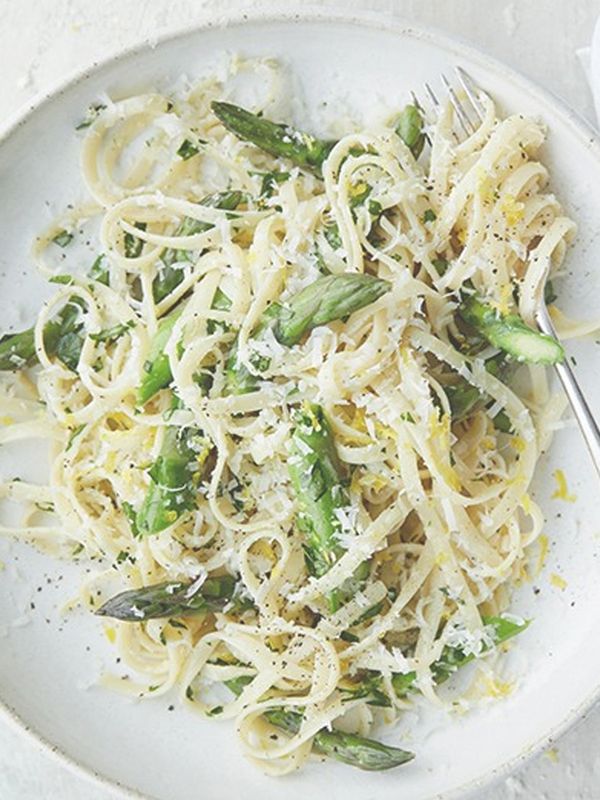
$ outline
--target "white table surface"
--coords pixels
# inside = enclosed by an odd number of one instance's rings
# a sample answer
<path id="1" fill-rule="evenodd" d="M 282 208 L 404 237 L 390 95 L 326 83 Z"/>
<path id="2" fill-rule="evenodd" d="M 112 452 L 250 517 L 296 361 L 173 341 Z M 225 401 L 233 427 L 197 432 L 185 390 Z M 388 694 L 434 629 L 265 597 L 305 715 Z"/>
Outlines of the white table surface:
<path id="1" fill-rule="evenodd" d="M 264 3 L 241 0 L 0 0 L 0 121 L 39 91 L 49 88 L 66 75 L 124 47 L 160 33 L 201 20 L 214 9 L 222 11 L 230 7 L 262 7 Z M 600 12 L 600 0 L 352 0 L 321 0 L 321 5 L 357 5 L 384 10 L 416 23 L 434 27 L 465 40 L 511 65 L 568 101 L 579 112 L 593 120 L 593 105 L 575 51 L 588 44 L 596 18 Z M 600 800 L 600 723 L 600 706 L 549 750 L 506 781 L 481 795 L 477 800 Z M 114 800 L 115 794 L 67 771 L 27 738 L 0 721 L 0 800 Z M 281 0 L 288 8 L 291 0 Z"/>

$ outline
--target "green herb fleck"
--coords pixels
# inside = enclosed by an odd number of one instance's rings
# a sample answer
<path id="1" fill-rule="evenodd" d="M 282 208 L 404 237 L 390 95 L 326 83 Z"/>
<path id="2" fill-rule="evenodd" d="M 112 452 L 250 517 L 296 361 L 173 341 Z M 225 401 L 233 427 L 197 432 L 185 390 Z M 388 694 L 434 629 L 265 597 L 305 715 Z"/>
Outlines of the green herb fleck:
<path id="1" fill-rule="evenodd" d="M 187 160 L 195 156 L 200 152 L 200 148 L 193 142 L 189 139 L 185 139 L 178 149 L 176 154 L 183 160 Z"/>
<path id="2" fill-rule="evenodd" d="M 67 443 L 65 451 L 68 451 L 71 447 L 74 441 L 79 435 L 83 430 L 86 427 L 85 424 L 82 424 L 74 428 L 69 437 Z"/>
<path id="3" fill-rule="evenodd" d="M 130 233 L 126 232 L 124 235 L 124 254 L 126 258 L 138 258 L 142 253 L 144 245 L 144 241 Z M 145 231 L 147 227 L 147 223 L 138 222 L 133 226 L 141 231 Z"/>
<path id="4" fill-rule="evenodd" d="M 49 282 L 54 284 L 69 285 L 73 283 L 73 276 L 66 274 L 59 274 L 50 278 Z"/>
<path id="5" fill-rule="evenodd" d="M 100 331 L 96 333 L 89 334 L 89 338 L 96 342 L 114 343 L 136 324 L 134 320 L 131 320 L 125 323 L 122 323 Z"/>
<path id="6" fill-rule="evenodd" d="M 94 104 L 89 107 L 86 115 L 84 119 L 79 122 L 75 127 L 76 130 L 81 130 L 90 127 L 99 115 L 106 107 L 105 105 L 101 104 Z"/>
<path id="7" fill-rule="evenodd" d="M 54 243 L 62 248 L 66 247 L 70 244 L 74 237 L 72 233 L 65 231 L 67 230 L 62 229 L 51 239 Z"/>

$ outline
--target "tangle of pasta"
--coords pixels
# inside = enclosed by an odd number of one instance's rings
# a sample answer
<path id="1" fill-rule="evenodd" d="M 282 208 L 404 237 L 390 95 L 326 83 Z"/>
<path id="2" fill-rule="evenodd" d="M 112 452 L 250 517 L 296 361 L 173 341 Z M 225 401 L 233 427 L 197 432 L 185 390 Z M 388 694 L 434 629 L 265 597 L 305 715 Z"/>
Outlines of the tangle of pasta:
<path id="1" fill-rule="evenodd" d="M 1 533 L 24 538 L 66 556 L 98 558 L 105 567 L 85 582 L 81 600 L 92 608 L 121 590 L 180 580 L 198 588 L 209 577 L 231 575 L 236 579 L 236 598 L 212 614 L 114 623 L 118 652 L 141 680 L 117 683 L 152 698 L 178 687 L 183 701 L 203 714 L 234 720 L 245 753 L 267 771 L 281 775 L 307 759 L 316 732 L 338 725 L 366 735 L 376 722 L 398 718 L 410 700 L 394 688 L 394 675 L 414 673 L 414 689 L 438 704 L 435 665 L 449 646 L 478 657 L 491 647 L 488 617 L 505 613 L 528 546 L 540 534 L 544 516 L 527 493 L 537 460 L 565 406 L 551 394 L 542 366 L 522 366 L 518 392 L 484 366 L 496 351 L 489 345 L 470 352 L 456 316 L 461 291 L 468 285 L 502 313 L 516 310 L 531 323 L 536 286 L 559 267 L 574 226 L 546 188 L 547 171 L 535 156 L 545 137 L 540 124 L 520 115 L 500 119 L 490 98 L 480 95 L 484 119 L 474 134 L 459 142 L 450 109 L 425 130 L 430 144 L 418 159 L 389 123 L 343 135 L 323 162 L 321 175 L 291 165 L 232 135 L 211 111 L 211 102 L 227 96 L 228 83 L 211 77 L 189 88 L 104 102 L 83 134 L 81 167 L 89 200 L 66 213 L 35 242 L 35 258 L 42 275 L 57 282 L 57 290 L 38 316 L 34 327 L 35 366 L 2 377 L 0 445 L 38 436 L 51 442 L 51 470 L 47 486 L 5 480 L 0 495 L 27 508 L 23 525 L 5 525 Z M 319 406 L 332 432 L 347 500 L 334 521 L 337 558 L 327 571 L 311 572 L 288 463 L 296 415 Z M 345 317 L 315 327 L 293 346 L 252 335 L 268 307 L 286 302 L 325 275 L 366 274 L 388 281 L 389 291 Z M 135 525 L 153 479 L 151 472 L 172 429 L 194 432 L 193 502 L 159 531 L 146 536 Z M 101 280 L 52 262 L 58 248 L 95 223 L 104 272 Z M 80 352 L 74 367 L 48 348 L 47 325 L 68 306 L 76 308 Z M 142 405 L 136 400 L 162 321 L 177 312 L 159 346 L 171 380 Z M 463 419 L 453 418 L 449 389 L 460 380 L 484 399 Z M 245 393 L 226 392 L 228 361 L 233 347 L 256 384 Z M 298 731 L 276 737 L 263 714 L 273 708 L 302 712 Z M 232 70 L 262 70 L 272 83 L 261 109 L 267 117 L 280 89 L 277 64 L 239 61 Z M 165 251 L 176 274 L 171 291 L 156 296 L 156 280 L 165 274 Z M 326 600 L 366 566 L 353 592 L 333 607 Z M 227 190 L 241 193 L 234 209 L 201 200 Z M 356 688 L 376 675 L 380 705 Z M 243 678 L 238 694 L 223 690 L 223 682 Z M 511 423 L 500 432 L 493 421 L 500 412 Z M 218 294 L 229 299 L 226 308 L 214 302 Z"/>

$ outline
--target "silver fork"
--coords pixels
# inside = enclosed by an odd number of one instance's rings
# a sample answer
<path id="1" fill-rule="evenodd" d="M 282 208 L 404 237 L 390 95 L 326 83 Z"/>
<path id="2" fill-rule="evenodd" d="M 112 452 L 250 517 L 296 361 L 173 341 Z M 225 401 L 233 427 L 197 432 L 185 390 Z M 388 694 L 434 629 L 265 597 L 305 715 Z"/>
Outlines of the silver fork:
<path id="1" fill-rule="evenodd" d="M 600 431 L 566 357 L 563 362 L 555 365 L 555 369 L 578 423 L 597 471 L 600 476 Z M 461 102 L 457 91 L 443 74 L 441 80 L 446 98 L 452 107 L 461 130 L 468 137 L 474 133 L 483 120 L 482 106 L 479 100 L 480 90 L 464 70 L 459 66 L 455 67 L 456 78 L 461 89 L 468 100 L 468 104 Z M 544 297 L 544 287 L 540 286 L 536 297 L 537 303 L 535 318 L 537 326 L 542 333 L 558 338 L 550 317 Z M 425 83 L 425 88 L 436 115 L 442 112 L 442 104 L 429 84 Z M 458 140 L 459 133 L 455 133 Z"/>

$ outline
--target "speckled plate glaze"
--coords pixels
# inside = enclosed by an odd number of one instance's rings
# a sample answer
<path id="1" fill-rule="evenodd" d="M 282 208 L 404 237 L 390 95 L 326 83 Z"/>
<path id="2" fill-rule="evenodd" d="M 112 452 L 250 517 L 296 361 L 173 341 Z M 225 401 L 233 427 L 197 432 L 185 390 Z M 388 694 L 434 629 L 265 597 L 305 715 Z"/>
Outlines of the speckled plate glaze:
<path id="1" fill-rule="evenodd" d="M 71 766 L 128 794 L 171 800 L 189 800 L 194 797 L 268 800 L 285 795 L 288 800 L 432 799 L 465 797 L 520 764 L 572 724 L 596 699 L 600 689 L 600 637 L 595 620 L 599 603 L 597 481 L 577 430 L 561 430 L 539 469 L 533 492 L 545 508 L 550 549 L 546 565 L 532 583 L 525 582 L 515 595 L 514 611 L 535 620 L 505 661 L 505 672 L 517 680 L 511 696 L 460 716 L 432 710 L 409 714 L 399 727 L 384 734 L 389 742 L 401 742 L 417 751 L 418 759 L 403 769 L 385 774 L 360 773 L 335 763 L 312 763 L 302 772 L 278 781 L 261 775 L 241 756 L 231 724 L 203 720 L 162 698 L 138 703 L 92 685 L 101 667 L 116 658 L 99 621 L 81 611 L 63 618 L 59 609 L 76 591 L 81 567 L 56 562 L 27 547 L 0 541 L 0 558 L 6 566 L 0 574 L 0 696 L 6 714 Z M 544 157 L 552 172 L 552 185 L 581 229 L 567 260 L 568 275 L 559 287 L 565 311 L 592 316 L 600 288 L 598 225 L 600 214 L 600 152 L 592 131 L 559 102 L 507 68 L 458 43 L 381 16 L 337 14 L 305 10 L 298 14 L 268 13 L 228 17 L 124 53 L 77 76 L 12 120 L 0 138 L 0 195 L 2 199 L 0 266 L 0 317 L 6 324 L 29 321 L 47 289 L 30 267 L 29 250 L 31 239 L 54 211 L 83 194 L 78 171 L 78 142 L 72 128 L 87 105 L 105 90 L 116 96 L 167 85 L 183 73 L 191 76 L 204 72 L 225 51 L 278 57 L 292 69 L 308 110 L 302 123 L 322 117 L 324 100 L 330 118 L 342 107 L 364 115 L 366 121 L 400 105 L 411 90 L 460 64 L 509 112 L 520 111 L 541 117 L 551 129 Z M 5 448 L 0 459 L 1 473 L 42 480 L 46 467 L 37 442 L 18 449 Z M 593 400 L 599 387 L 597 346 L 591 340 L 568 347 L 577 360 L 579 378 Z M 561 466 L 579 500 L 571 506 L 552 499 L 552 470 Z M 551 577 L 555 572 L 567 585 L 561 591 Z"/>

